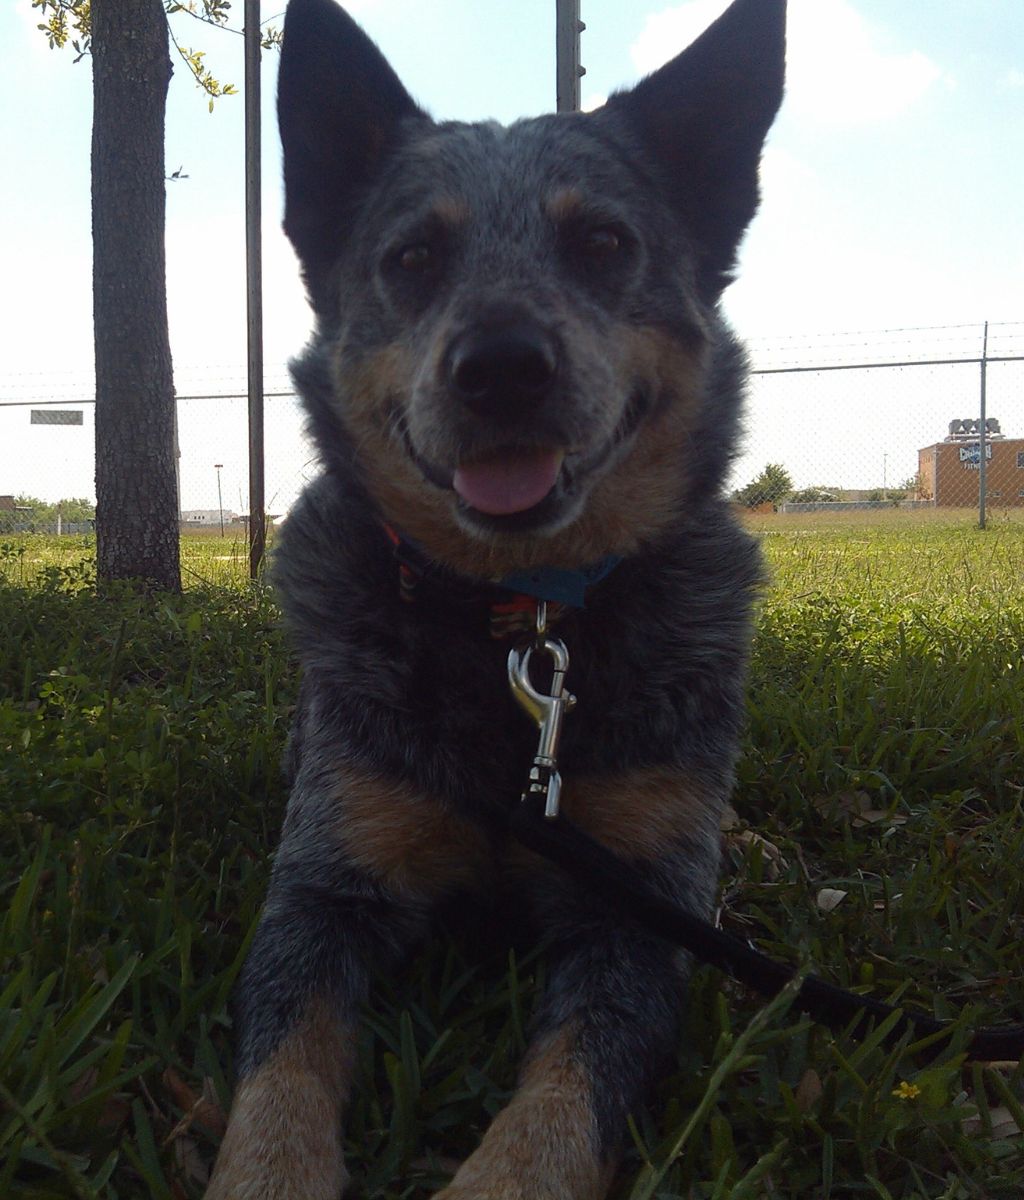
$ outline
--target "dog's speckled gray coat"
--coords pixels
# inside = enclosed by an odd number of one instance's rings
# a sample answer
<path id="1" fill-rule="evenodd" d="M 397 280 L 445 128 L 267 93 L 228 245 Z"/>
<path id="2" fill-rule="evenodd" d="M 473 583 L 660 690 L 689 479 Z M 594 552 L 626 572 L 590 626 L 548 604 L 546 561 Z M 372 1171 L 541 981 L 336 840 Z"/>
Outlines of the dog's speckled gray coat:
<path id="1" fill-rule="evenodd" d="M 339 763 L 363 777 L 398 781 L 480 825 L 501 862 L 504 816 L 518 800 L 537 734 L 512 700 L 504 671 L 509 644 L 491 640 L 472 602 L 461 603 L 458 581 L 415 604 L 402 602 L 394 554 L 379 509 L 365 482 L 364 441 L 347 418 L 348 390 L 390 345 L 411 363 L 443 363 L 437 340 L 459 336 L 481 310 L 508 305 L 551 338 L 559 358 L 557 395 L 524 418 L 504 410 L 487 423 L 452 400 L 442 371 L 418 367 L 391 401 L 390 427 L 425 471 L 424 495 L 441 488 L 462 454 L 483 454 L 515 437 L 579 447 L 536 520 L 509 526 L 542 539 L 566 527 L 586 508 L 591 488 L 632 452 L 631 413 L 644 421 L 683 401 L 671 387 L 624 389 L 593 344 L 614 348 L 626 331 L 651 329 L 702 364 L 690 433 L 679 454 L 679 501 L 674 518 L 615 569 L 557 629 L 572 654 L 568 684 L 579 700 L 564 726 L 560 763 L 564 778 L 618 778 L 660 767 L 699 784 L 706 814 L 645 867 L 666 893 L 703 914 L 711 908 L 718 866 L 718 812 L 729 794 L 743 715 L 744 677 L 760 557 L 720 493 L 737 435 L 746 361 L 716 310 L 740 237 L 756 206 L 759 149 L 781 94 L 783 0 L 739 0 L 721 24 L 719 42 L 700 42 L 681 70 L 670 66 L 593 116 L 545 117 L 511 126 L 435 124 L 414 107 L 380 55 L 328 0 L 292 0 L 279 94 L 288 203 L 286 226 L 300 256 L 317 317 L 317 333 L 293 370 L 325 468 L 290 514 L 280 536 L 273 575 L 304 674 L 292 745 L 293 791 L 266 909 L 238 990 L 239 1074 L 258 1072 L 318 996 L 347 1018 L 366 995 L 368 963 L 390 964 L 427 927 L 428 907 L 350 865 L 334 833 L 346 803 L 336 792 Z M 591 1079 L 594 1155 L 608 1162 L 677 1025 L 683 966 L 672 951 L 578 895 L 553 872 L 539 872 L 528 897 L 550 946 L 549 989 L 539 1016 L 540 1030 L 573 1029 L 573 1054 Z M 619 240 L 614 262 L 580 259 L 539 201 L 561 188 L 580 194 Z M 395 249 L 420 240 L 443 265 L 434 276 L 411 275 L 395 266 Z M 501 540 L 501 521 L 458 511 L 459 534 Z M 456 198 L 473 219 L 437 230 L 436 197 Z M 721 75 L 713 117 L 703 113 L 705 77 Z"/>

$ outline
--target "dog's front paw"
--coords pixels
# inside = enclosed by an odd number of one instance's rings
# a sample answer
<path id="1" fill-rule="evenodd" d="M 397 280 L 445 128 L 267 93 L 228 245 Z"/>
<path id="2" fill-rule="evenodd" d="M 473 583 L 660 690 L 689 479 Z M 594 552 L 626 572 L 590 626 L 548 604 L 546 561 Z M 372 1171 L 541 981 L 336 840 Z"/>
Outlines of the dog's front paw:
<path id="1" fill-rule="evenodd" d="M 603 1200 L 610 1180 L 608 1172 L 597 1169 L 580 1169 L 579 1165 L 557 1160 L 550 1155 L 532 1159 L 524 1153 L 499 1159 L 490 1157 L 486 1144 L 465 1162 L 449 1185 L 433 1196 L 431 1200 Z"/>
<path id="2" fill-rule="evenodd" d="M 520 1187 L 499 1184 L 494 1186 L 480 1184 L 464 1186 L 454 1182 L 432 1197 L 432 1200 L 527 1200 L 527 1195 Z"/>

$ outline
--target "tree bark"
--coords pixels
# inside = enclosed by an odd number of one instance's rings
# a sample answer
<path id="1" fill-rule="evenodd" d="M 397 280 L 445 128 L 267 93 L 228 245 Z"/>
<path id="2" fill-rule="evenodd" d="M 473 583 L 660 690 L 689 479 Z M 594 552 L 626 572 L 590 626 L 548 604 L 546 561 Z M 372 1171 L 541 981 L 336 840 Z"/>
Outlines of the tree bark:
<path id="1" fill-rule="evenodd" d="M 97 572 L 99 580 L 136 579 L 167 590 L 180 591 L 179 540 L 174 391 L 166 303 L 164 138 L 166 98 L 171 72 L 166 19 L 161 0 L 92 0 L 93 115 L 92 174 L 93 275 L 96 409 Z"/>

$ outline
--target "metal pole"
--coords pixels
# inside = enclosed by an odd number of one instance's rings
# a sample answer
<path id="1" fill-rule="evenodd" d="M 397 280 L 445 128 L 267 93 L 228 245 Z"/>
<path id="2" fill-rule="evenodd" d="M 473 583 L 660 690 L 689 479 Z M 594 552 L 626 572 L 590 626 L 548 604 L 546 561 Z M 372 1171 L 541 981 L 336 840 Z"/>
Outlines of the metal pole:
<path id="1" fill-rule="evenodd" d="M 979 529 L 986 529 L 986 451 L 987 447 L 986 414 L 987 354 L 988 320 L 984 324 L 982 355 L 980 365 L 980 409 L 979 432 Z"/>
<path id="2" fill-rule="evenodd" d="M 220 525 L 220 536 L 224 537 L 223 506 L 221 484 L 221 471 L 223 464 L 215 464 L 215 469 L 217 473 L 218 498 Z"/>
<path id="3" fill-rule="evenodd" d="M 580 77 L 586 72 L 580 64 L 580 33 L 586 26 L 580 19 L 580 0 L 556 0 L 556 111 L 580 111 Z"/>
<path id="4" fill-rule="evenodd" d="M 248 349 L 249 489 L 249 531 L 250 577 L 257 578 L 265 548 L 264 440 L 263 385 L 261 228 L 260 46 L 259 0 L 245 0 L 244 17 L 245 64 L 245 174 Z"/>

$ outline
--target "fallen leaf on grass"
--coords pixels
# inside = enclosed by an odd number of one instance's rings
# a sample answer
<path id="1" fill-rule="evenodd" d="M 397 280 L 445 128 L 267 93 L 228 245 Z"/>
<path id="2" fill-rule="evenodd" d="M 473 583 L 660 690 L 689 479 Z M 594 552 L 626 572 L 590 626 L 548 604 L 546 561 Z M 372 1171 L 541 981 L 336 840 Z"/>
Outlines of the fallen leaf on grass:
<path id="1" fill-rule="evenodd" d="M 797 1107 L 801 1112 L 808 1112 L 820 1098 L 823 1092 L 823 1086 L 819 1075 L 814 1069 L 808 1068 L 804 1073 L 796 1089 L 794 1096 Z"/>
<path id="2" fill-rule="evenodd" d="M 823 912 L 831 912 L 837 907 L 848 894 L 848 892 L 844 890 L 829 888 L 823 888 L 818 891 L 816 898 L 817 905 Z"/>
<path id="3" fill-rule="evenodd" d="M 185 1112 L 189 1112 L 195 1105 L 198 1099 L 197 1095 L 179 1074 L 172 1068 L 168 1067 L 163 1073 L 162 1081 L 175 1104 Z"/>
<path id="4" fill-rule="evenodd" d="M 116 1130 L 126 1122 L 130 1113 L 130 1104 L 123 1095 L 113 1094 L 105 1099 L 101 1110 L 96 1119 L 97 1126 L 105 1130 Z M 81 1074 L 70 1086 L 68 1092 L 69 1101 L 73 1105 L 85 1100 L 96 1085 L 99 1079 L 99 1069 L 91 1068 Z"/>
<path id="5" fill-rule="evenodd" d="M 173 1068 L 167 1068 L 161 1077 L 164 1085 L 174 1102 L 184 1115 L 167 1137 L 166 1144 L 175 1141 L 188 1131 L 193 1123 L 197 1123 L 214 1136 L 222 1137 L 226 1129 L 227 1121 L 224 1111 L 216 1097 L 212 1081 L 209 1077 L 204 1078 L 202 1094 L 198 1095 Z"/>
<path id="6" fill-rule="evenodd" d="M 769 882 L 777 881 L 782 871 L 788 868 L 788 863 L 779 848 L 763 836 L 750 829 L 741 829 L 741 820 L 731 805 L 725 809 L 720 820 L 720 829 L 725 835 L 726 844 L 744 851 L 757 847 L 761 850 L 765 876 Z"/>
<path id="7" fill-rule="evenodd" d="M 1009 1109 L 1002 1107 L 988 1109 L 992 1127 L 991 1140 L 996 1141 L 1013 1138 L 1024 1132 L 1017 1123 Z M 980 1135 L 984 1133 L 984 1128 L 981 1115 L 977 1114 L 963 1121 L 963 1131 L 970 1135 Z"/>
<path id="8" fill-rule="evenodd" d="M 836 813 L 848 816 L 855 827 L 885 822 L 891 826 L 905 825 L 908 819 L 905 815 L 893 812 L 888 808 L 875 808 L 870 794 L 862 790 L 848 790 L 834 795 L 817 797 L 812 802 L 817 811 L 823 815 L 830 816 Z"/>
<path id="9" fill-rule="evenodd" d="M 176 1164 L 180 1176 L 189 1182 L 197 1184 L 204 1189 L 209 1182 L 209 1169 L 203 1158 L 195 1139 L 190 1136 L 176 1138 L 173 1149 Z"/>
<path id="10" fill-rule="evenodd" d="M 727 804 L 720 817 L 720 830 L 723 832 L 728 832 L 739 828 L 741 824 L 740 818 L 731 804 Z"/>

